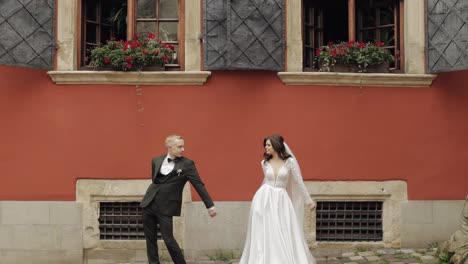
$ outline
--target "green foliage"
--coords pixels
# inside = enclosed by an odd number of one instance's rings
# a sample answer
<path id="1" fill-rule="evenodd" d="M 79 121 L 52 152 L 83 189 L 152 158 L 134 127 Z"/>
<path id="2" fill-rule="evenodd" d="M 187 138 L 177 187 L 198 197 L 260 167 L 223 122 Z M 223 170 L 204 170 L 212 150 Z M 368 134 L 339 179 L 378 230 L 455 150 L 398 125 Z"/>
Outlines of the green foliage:
<path id="1" fill-rule="evenodd" d="M 223 261 L 231 263 L 234 260 L 239 258 L 239 256 L 232 251 L 228 250 L 223 250 L 219 249 L 215 251 L 214 254 L 208 255 L 208 258 L 213 261 Z"/>
<path id="2" fill-rule="evenodd" d="M 354 249 L 353 251 L 355 255 L 358 255 L 359 251 L 360 252 L 370 251 L 370 248 L 364 247 L 359 247 L 359 246 L 355 248 Z"/>
<path id="3" fill-rule="evenodd" d="M 373 43 L 369 42 L 368 43 L 360 42 L 351 41 L 347 42 L 336 43 L 330 42 L 327 46 L 323 46 L 316 50 L 316 62 L 319 64 L 321 71 L 329 71 L 330 67 L 331 67 L 338 63 L 349 65 L 356 65 L 363 69 L 367 68 L 368 66 L 377 65 L 386 62 L 390 63 L 395 60 L 394 56 L 386 49 L 383 46 L 382 42 Z"/>
<path id="4" fill-rule="evenodd" d="M 94 48 L 91 52 L 91 60 L 90 65 L 100 68 L 111 65 L 114 70 L 127 71 L 141 70 L 142 67 L 146 65 L 163 65 L 171 61 L 174 53 L 174 46 L 163 43 L 155 38 L 155 34 L 149 33 L 147 36 L 140 36 L 135 34 L 134 39 L 127 41 L 119 40 L 121 41 L 110 40 L 104 45 Z"/>
<path id="5" fill-rule="evenodd" d="M 454 254 L 453 252 L 443 252 L 438 255 L 438 264 L 448 264 L 452 263 L 451 260 L 451 259 Z"/>
<path id="6" fill-rule="evenodd" d="M 438 241 L 434 241 L 429 243 L 428 243 L 426 247 L 426 248 L 428 251 L 432 251 L 434 248 L 438 248 L 440 247 L 440 243 Z"/>

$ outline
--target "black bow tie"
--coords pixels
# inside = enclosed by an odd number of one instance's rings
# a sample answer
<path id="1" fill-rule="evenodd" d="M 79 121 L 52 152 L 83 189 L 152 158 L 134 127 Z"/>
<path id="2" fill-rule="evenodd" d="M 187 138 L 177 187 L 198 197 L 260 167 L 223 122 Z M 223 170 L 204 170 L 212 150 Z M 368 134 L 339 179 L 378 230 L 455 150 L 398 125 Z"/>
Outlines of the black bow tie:
<path id="1" fill-rule="evenodd" d="M 169 163 L 173 161 L 175 162 L 175 163 L 179 161 L 179 158 L 177 157 L 173 159 L 172 159 L 168 157 L 168 161 Z"/>

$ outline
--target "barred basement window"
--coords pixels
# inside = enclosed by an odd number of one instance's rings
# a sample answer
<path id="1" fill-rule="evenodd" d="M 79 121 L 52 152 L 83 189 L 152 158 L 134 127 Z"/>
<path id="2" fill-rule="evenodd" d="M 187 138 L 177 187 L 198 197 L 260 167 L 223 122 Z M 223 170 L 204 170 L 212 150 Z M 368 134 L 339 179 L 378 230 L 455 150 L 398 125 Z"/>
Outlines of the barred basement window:
<path id="1" fill-rule="evenodd" d="M 331 201 L 323 201 L 317 203 L 316 232 L 317 236 L 316 241 L 382 241 L 383 237 L 382 218 L 382 214 L 383 202 L 377 201 L 353 202 Z"/>
<path id="2" fill-rule="evenodd" d="M 139 202 L 100 202 L 99 220 L 100 238 L 102 240 L 144 240 L 145 238 L 143 230 L 142 209 L 139 205 Z M 161 235 L 158 227 L 158 239 L 161 239 Z"/>

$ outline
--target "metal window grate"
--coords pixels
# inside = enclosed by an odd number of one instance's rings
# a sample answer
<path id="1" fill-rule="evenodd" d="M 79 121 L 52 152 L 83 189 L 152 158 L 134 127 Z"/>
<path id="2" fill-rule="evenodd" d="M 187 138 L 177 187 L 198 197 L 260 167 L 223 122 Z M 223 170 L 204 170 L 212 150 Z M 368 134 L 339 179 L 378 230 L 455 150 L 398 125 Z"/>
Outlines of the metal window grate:
<path id="1" fill-rule="evenodd" d="M 382 212 L 383 202 L 374 201 L 358 202 L 349 202 L 326 201 L 317 203 L 316 232 L 316 241 L 382 241 L 383 232 L 382 225 Z"/>
<path id="2" fill-rule="evenodd" d="M 143 230 L 142 209 L 139 205 L 139 202 L 100 202 L 99 221 L 100 239 L 105 240 L 144 240 L 145 238 Z M 158 226 L 158 239 L 161 238 Z"/>

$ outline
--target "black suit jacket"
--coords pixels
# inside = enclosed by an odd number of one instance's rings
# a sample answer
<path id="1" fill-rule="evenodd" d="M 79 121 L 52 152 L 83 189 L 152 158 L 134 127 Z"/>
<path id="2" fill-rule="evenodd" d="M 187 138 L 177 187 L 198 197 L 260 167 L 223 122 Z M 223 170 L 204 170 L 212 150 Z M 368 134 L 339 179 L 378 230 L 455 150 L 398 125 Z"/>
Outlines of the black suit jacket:
<path id="1" fill-rule="evenodd" d="M 180 216 L 181 212 L 183 188 L 188 180 L 191 183 L 203 201 L 207 209 L 215 205 L 214 204 L 206 189 L 204 184 L 199 176 L 198 172 L 193 161 L 182 156 L 175 164 L 173 172 L 170 176 L 160 179 L 156 177 L 164 160 L 167 155 L 163 155 L 152 159 L 152 183 L 148 188 L 140 205 L 142 208 L 146 207 L 154 200 L 157 204 L 159 210 L 162 214 L 170 216 Z"/>

